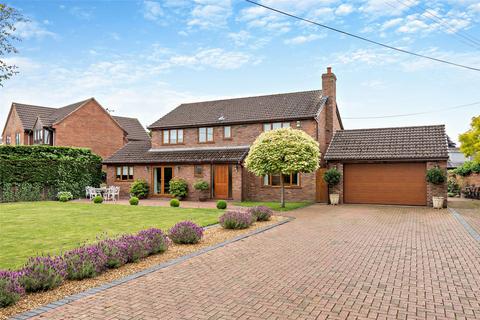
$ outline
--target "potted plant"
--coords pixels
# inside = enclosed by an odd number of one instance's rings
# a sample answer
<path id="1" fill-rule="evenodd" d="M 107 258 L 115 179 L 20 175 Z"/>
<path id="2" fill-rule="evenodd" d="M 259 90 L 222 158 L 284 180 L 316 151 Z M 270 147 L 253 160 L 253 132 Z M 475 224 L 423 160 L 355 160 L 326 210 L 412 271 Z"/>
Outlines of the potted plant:
<path id="1" fill-rule="evenodd" d="M 428 169 L 426 174 L 426 178 L 427 182 L 437 185 L 440 185 L 444 183 L 446 179 L 445 173 L 442 169 L 438 167 L 433 167 L 435 168 Z M 437 209 L 442 209 L 443 207 L 444 201 L 444 197 L 442 196 L 433 196 L 432 199 L 433 203 L 433 207 Z"/>
<path id="2" fill-rule="evenodd" d="M 328 184 L 329 190 L 335 186 L 340 182 L 341 177 L 341 173 L 335 168 L 331 168 L 324 173 L 323 177 L 324 181 Z M 339 195 L 338 193 L 330 192 L 329 194 L 330 204 L 335 205 L 339 204 Z"/>
<path id="3" fill-rule="evenodd" d="M 209 185 L 206 181 L 202 180 L 198 180 L 194 185 L 194 189 L 198 191 L 199 191 L 199 201 L 205 201 L 208 199 L 208 195 Z"/>

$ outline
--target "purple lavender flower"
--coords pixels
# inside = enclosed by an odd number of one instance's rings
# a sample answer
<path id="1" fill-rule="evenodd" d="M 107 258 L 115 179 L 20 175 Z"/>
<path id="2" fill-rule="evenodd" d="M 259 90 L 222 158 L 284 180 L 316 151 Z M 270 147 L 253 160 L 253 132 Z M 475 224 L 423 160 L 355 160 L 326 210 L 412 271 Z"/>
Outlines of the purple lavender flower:
<path id="1" fill-rule="evenodd" d="M 169 231 L 169 237 L 174 243 L 181 244 L 194 244 L 199 242 L 203 236 L 203 228 L 191 221 L 182 221 L 173 226 Z"/>
<path id="2" fill-rule="evenodd" d="M 248 210 L 257 221 L 269 221 L 273 213 L 272 209 L 268 208 L 270 207 L 262 206 L 257 206 L 253 207 L 248 209 Z"/>
<path id="3" fill-rule="evenodd" d="M 94 277 L 102 272 L 106 269 L 107 261 L 107 257 L 97 243 L 96 245 L 84 246 L 71 250 L 66 252 L 63 257 L 66 264 L 67 278 L 73 280 L 80 280 L 86 278 L 90 278 Z"/>
<path id="4" fill-rule="evenodd" d="M 27 292 L 32 292 L 49 290 L 58 286 L 62 283 L 66 275 L 66 265 L 64 260 L 60 257 L 40 256 L 30 258 L 21 270 L 20 282 Z"/>
<path id="5" fill-rule="evenodd" d="M 117 239 L 118 241 L 122 241 L 125 247 L 125 251 L 127 259 L 127 262 L 135 262 L 149 255 L 149 250 L 148 243 L 144 236 L 138 235 L 124 235 Z"/>
<path id="6" fill-rule="evenodd" d="M 149 229 L 143 230 L 138 233 L 138 236 L 143 237 L 146 243 L 147 248 L 150 254 L 161 253 L 167 250 L 169 243 L 167 236 L 163 232 L 162 230 L 155 228 L 151 228 Z"/>
<path id="7" fill-rule="evenodd" d="M 24 288 L 20 285 L 19 278 L 21 277 L 22 273 L 18 271 L 14 271 L 0 270 L 0 308 L 6 307 L 10 305 L 14 304 L 19 300 L 20 296 L 24 294 L 25 292 Z"/>
<path id="8" fill-rule="evenodd" d="M 219 222 L 222 227 L 226 229 L 243 229 L 247 228 L 253 224 L 255 218 L 250 211 L 231 210 L 226 212 L 219 218 Z"/>
<path id="9" fill-rule="evenodd" d="M 97 243 L 107 258 L 106 267 L 111 268 L 117 268 L 127 263 L 128 259 L 127 253 L 128 245 L 125 241 L 118 239 L 105 239 Z"/>

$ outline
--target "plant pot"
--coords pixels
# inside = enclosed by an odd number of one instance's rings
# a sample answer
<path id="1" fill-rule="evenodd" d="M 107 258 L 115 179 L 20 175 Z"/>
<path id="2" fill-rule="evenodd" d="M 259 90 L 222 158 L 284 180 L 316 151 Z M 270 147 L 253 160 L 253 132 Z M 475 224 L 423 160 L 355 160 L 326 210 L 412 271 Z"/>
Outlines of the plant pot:
<path id="1" fill-rule="evenodd" d="M 445 197 L 432 197 L 433 203 L 433 207 L 437 209 L 441 209 L 443 208 L 444 198 Z"/>
<path id="2" fill-rule="evenodd" d="M 330 202 L 331 205 L 338 205 L 339 201 L 339 194 L 329 194 Z"/>
<path id="3" fill-rule="evenodd" d="M 199 200 L 200 202 L 204 202 L 208 200 L 208 192 L 206 191 L 201 191 L 199 195 Z"/>

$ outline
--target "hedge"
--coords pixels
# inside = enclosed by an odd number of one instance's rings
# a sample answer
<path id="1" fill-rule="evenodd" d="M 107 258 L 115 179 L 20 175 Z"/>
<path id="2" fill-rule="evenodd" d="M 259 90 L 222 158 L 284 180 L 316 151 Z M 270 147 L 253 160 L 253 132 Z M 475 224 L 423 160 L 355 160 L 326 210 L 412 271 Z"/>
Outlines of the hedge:
<path id="1" fill-rule="evenodd" d="M 4 202 L 21 201 L 32 201 L 50 199 L 54 200 L 58 191 L 70 191 L 75 199 L 84 196 L 86 186 L 98 186 L 101 182 L 101 157 L 93 153 L 88 149 L 64 147 L 40 146 L 0 146 L 0 201 Z"/>

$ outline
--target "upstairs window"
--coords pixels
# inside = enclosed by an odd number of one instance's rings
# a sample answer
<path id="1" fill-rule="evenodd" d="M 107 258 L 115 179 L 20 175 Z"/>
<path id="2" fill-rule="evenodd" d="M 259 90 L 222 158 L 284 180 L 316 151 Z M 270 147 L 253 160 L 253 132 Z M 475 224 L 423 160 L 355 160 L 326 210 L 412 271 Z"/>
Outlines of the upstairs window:
<path id="1" fill-rule="evenodd" d="M 183 144 L 183 129 L 171 129 L 169 130 L 163 130 L 163 144 Z"/>
<path id="2" fill-rule="evenodd" d="M 286 187 L 296 187 L 300 186 L 300 174 L 298 173 L 293 173 L 291 174 L 285 174 L 283 175 L 284 185 Z M 281 186 L 281 184 L 280 175 L 265 175 L 263 178 L 263 184 L 266 186 Z"/>
<path id="3" fill-rule="evenodd" d="M 290 122 L 277 122 L 273 123 L 266 123 L 263 125 L 263 129 L 264 131 L 268 131 L 277 129 L 282 128 L 290 128 Z"/>
<path id="4" fill-rule="evenodd" d="M 223 129 L 223 135 L 224 139 L 226 139 L 227 140 L 232 138 L 231 127 L 232 126 L 224 126 Z"/>
<path id="5" fill-rule="evenodd" d="M 212 142 L 214 141 L 213 131 L 213 127 L 201 127 L 203 128 L 199 128 L 198 134 L 199 134 L 198 139 L 199 143 L 203 143 Z"/>
<path id="6" fill-rule="evenodd" d="M 134 178 L 134 167 L 132 166 L 117 166 L 116 169 L 116 180 L 121 180 L 126 181 L 133 180 Z"/>
<path id="7" fill-rule="evenodd" d="M 11 143 L 11 137 L 10 136 L 6 136 L 5 141 L 6 145 L 10 145 Z"/>
<path id="8" fill-rule="evenodd" d="M 16 145 L 20 145 L 20 133 L 16 133 L 15 136 L 15 141 Z"/>

